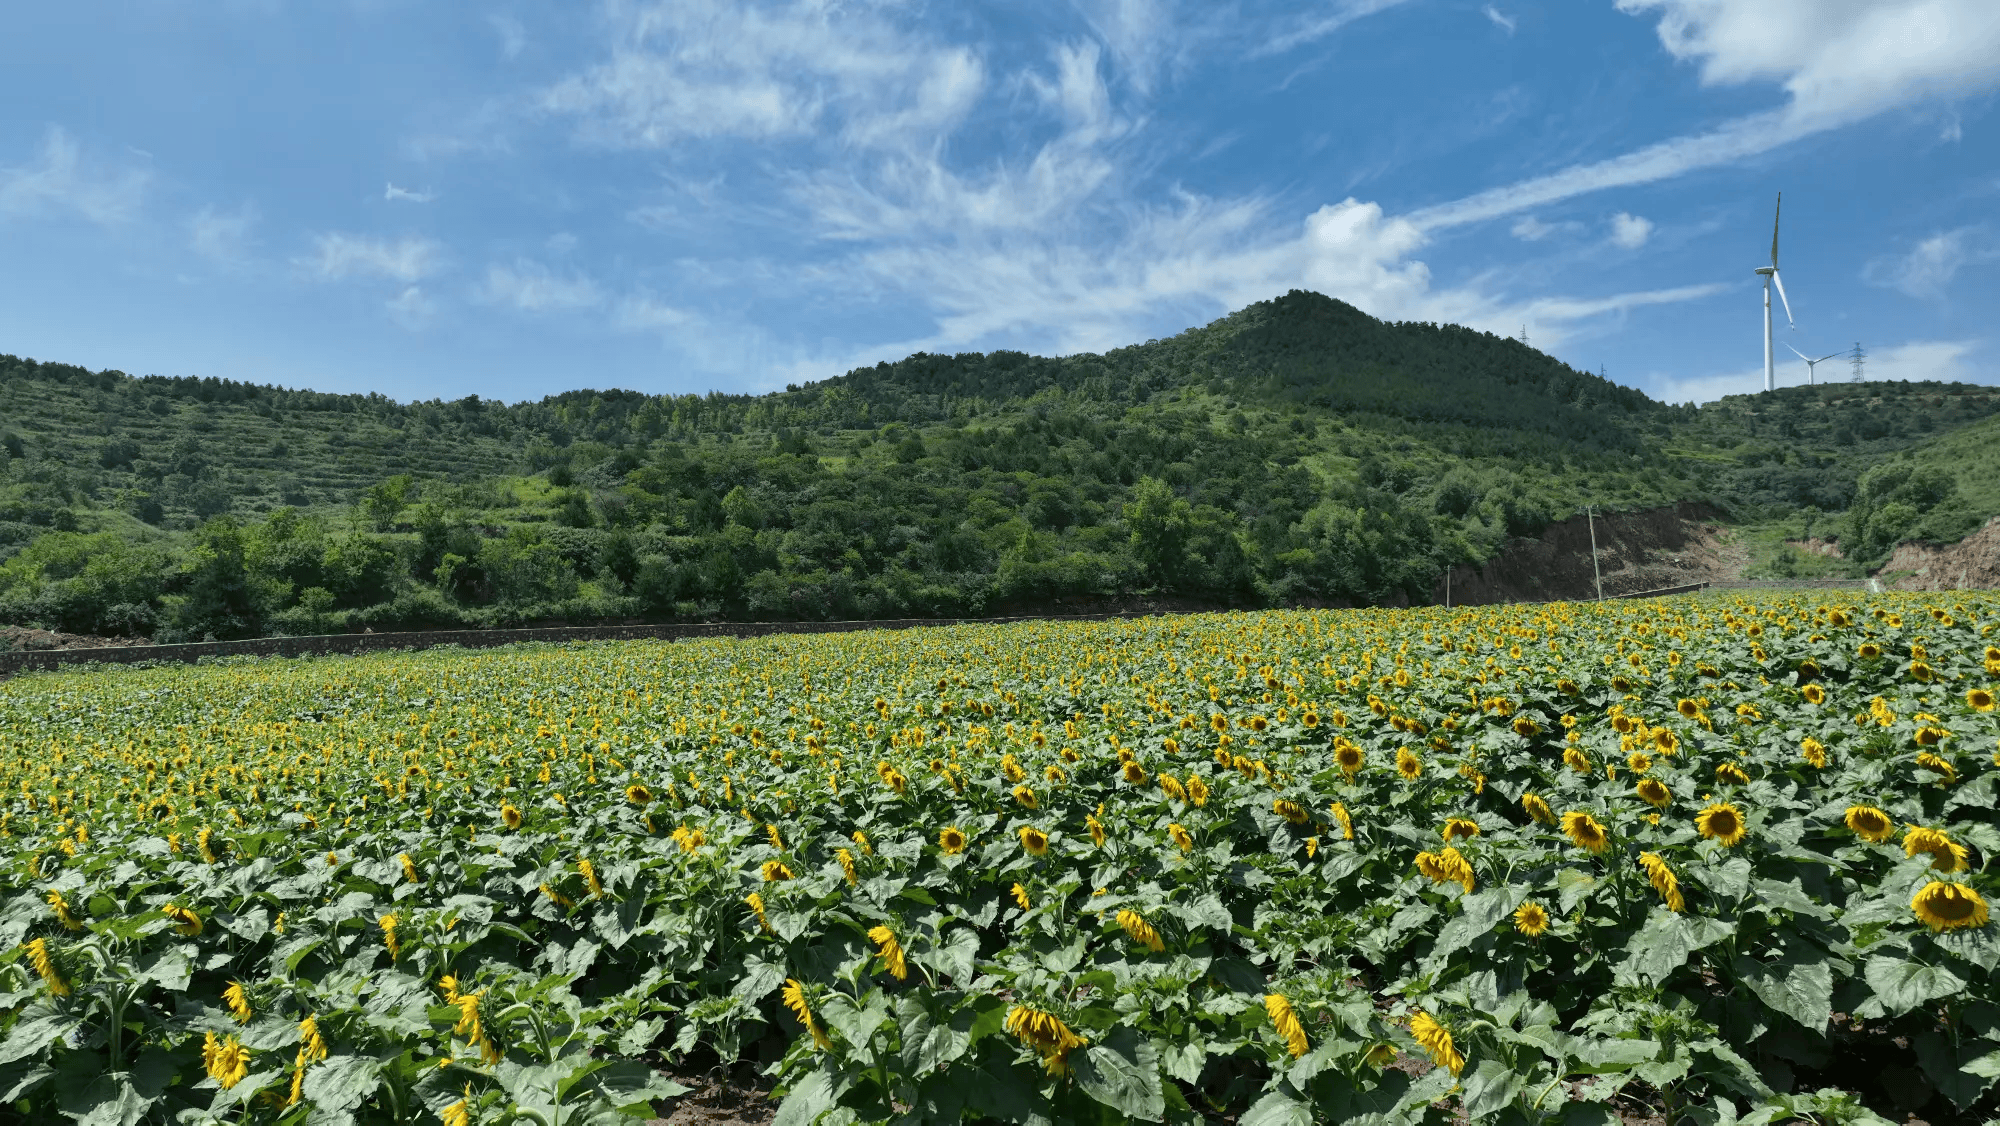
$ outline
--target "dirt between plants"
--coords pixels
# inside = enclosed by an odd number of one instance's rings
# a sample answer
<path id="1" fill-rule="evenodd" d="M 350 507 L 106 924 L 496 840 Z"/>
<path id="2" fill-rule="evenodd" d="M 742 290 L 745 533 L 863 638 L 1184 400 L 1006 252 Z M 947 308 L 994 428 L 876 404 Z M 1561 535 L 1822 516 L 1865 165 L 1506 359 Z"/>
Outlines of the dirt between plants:
<path id="1" fill-rule="evenodd" d="M 18 652 L 137 646 L 149 644 L 145 639 L 125 638 L 113 638 L 70 634 L 17 626 L 0 626 L 0 652 Z"/>
<path id="2" fill-rule="evenodd" d="M 1988 589 L 2000 587 L 2000 516 L 1995 516 L 1979 529 L 1956 544 L 1942 545 L 1920 542 L 1908 542 L 1898 546 L 1878 573 L 1888 579 L 1886 584 L 1894 589 L 1929 591 L 1957 589 Z"/>
<path id="3" fill-rule="evenodd" d="M 1592 520 L 1579 516 L 1552 524 L 1537 538 L 1511 538 L 1498 554 L 1481 565 L 1455 566 L 1448 576 L 1450 602 L 1452 606 L 1594 598 L 1597 589 L 1592 562 L 1592 537 L 1594 529 L 1597 565 L 1605 597 L 1739 578 L 1746 564 L 1746 555 L 1716 522 L 1719 514 L 1707 505 L 1684 503 L 1633 512 L 1600 514 Z M 1441 579 L 1432 591 L 1434 601 L 1444 602 L 1448 583 Z"/>

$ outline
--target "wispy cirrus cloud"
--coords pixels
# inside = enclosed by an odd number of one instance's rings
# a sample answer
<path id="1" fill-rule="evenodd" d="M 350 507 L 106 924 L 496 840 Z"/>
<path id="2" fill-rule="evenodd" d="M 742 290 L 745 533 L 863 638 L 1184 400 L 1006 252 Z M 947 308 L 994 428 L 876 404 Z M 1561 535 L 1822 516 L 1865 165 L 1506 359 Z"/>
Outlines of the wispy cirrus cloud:
<path id="1" fill-rule="evenodd" d="M 559 274 L 540 262 L 525 258 L 518 258 L 510 263 L 496 263 L 489 266 L 479 292 L 480 300 L 529 312 L 591 308 L 604 303 L 604 294 L 596 283 L 579 273 Z"/>
<path id="2" fill-rule="evenodd" d="M 62 127 L 52 126 L 48 128 L 32 161 L 20 166 L 0 166 L 0 215 L 25 217 L 70 214 L 102 226 L 115 226 L 133 221 L 139 213 L 151 178 L 151 169 L 138 161 L 115 162 L 86 158 L 81 146 Z"/>
<path id="3" fill-rule="evenodd" d="M 1785 105 L 1731 120 L 1709 131 L 1674 137 L 1607 159 L 1592 161 L 1412 212 L 1410 218 L 1426 229 L 1441 229 L 1484 221 L 1595 191 L 1663 181 L 1700 168 L 1732 163 L 1876 114 L 1934 98 L 1976 93 L 2000 87 L 2000 21 L 1991 0 L 1828 0 L 1807 4 L 1774 3 L 1769 0 L 1617 0 L 1618 9 L 1632 15 L 1659 14 L 1658 34 L 1665 49 L 1676 58 L 1699 66 L 1706 85 L 1774 82 L 1786 93 Z"/>
<path id="4" fill-rule="evenodd" d="M 233 210 L 221 210 L 206 206 L 187 222 L 189 246 L 198 254 L 213 261 L 226 263 L 242 261 L 251 244 L 251 232 L 259 220 L 259 213 L 253 206 L 246 204 Z"/>
<path id="5" fill-rule="evenodd" d="M 331 232 L 315 236 L 313 255 L 297 258 L 295 262 L 323 281 L 373 277 L 413 283 L 436 272 L 441 266 L 443 246 L 435 240 L 420 236 L 407 236 L 393 240 L 361 235 Z"/>
<path id="6" fill-rule="evenodd" d="M 1864 278 L 1873 284 L 1895 288 L 1912 297 L 1923 299 L 1938 299 L 1946 296 L 1953 281 L 1963 267 L 2000 261 L 2000 242 L 1986 224 L 1973 224 L 1938 233 L 1920 240 L 1903 254 L 1879 257 L 1870 261 L 1864 271 Z"/>

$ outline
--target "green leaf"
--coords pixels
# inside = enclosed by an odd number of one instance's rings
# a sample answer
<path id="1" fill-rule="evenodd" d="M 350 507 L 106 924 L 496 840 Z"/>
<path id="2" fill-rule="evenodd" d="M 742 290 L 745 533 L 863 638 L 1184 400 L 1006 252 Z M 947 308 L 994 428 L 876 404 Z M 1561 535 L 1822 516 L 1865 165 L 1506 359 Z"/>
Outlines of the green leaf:
<path id="1" fill-rule="evenodd" d="M 1524 900 L 1529 892 L 1524 888 L 1510 885 L 1479 892 L 1461 899 L 1458 914 L 1443 927 L 1430 954 L 1431 960 L 1439 960 L 1469 945 L 1479 937 L 1489 932 Z"/>
<path id="2" fill-rule="evenodd" d="M 1616 978 L 1622 984 L 1660 983 L 1685 964 L 1690 953 L 1726 938 L 1734 931 L 1734 927 L 1711 918 L 1678 914 L 1659 906 L 1627 944 L 1627 958 L 1617 969 Z"/>
<path id="3" fill-rule="evenodd" d="M 1096 1100 L 1130 1117 L 1148 1121 L 1160 1121 L 1164 1114 L 1165 1105 L 1157 1054 L 1151 1042 L 1130 1027 L 1118 1027 L 1101 1043 L 1092 1045 L 1080 1055 L 1072 1054 L 1074 1077 L 1079 1087 Z"/>
<path id="4" fill-rule="evenodd" d="M 1981 1058 L 1977 1054 L 1987 1045 L 1978 1041 L 1968 1041 L 1955 1046 L 1937 1031 L 1928 1031 L 1914 1038 L 1912 1044 L 1923 1072 L 1936 1088 L 1962 1110 L 1971 1106 L 1993 1082 L 1993 1078 L 1965 1070 L 1965 1065 Z"/>
<path id="5" fill-rule="evenodd" d="M 1897 1016 L 1929 1001 L 1955 993 L 1965 988 L 1965 981 L 1943 967 L 1926 965 L 1912 960 L 1877 956 L 1869 958 L 1863 969 L 1863 975 L 1886 1016 Z"/>
<path id="6" fill-rule="evenodd" d="M 1312 1126 L 1314 1118 L 1311 1104 L 1300 1098 L 1287 1083 L 1265 1094 L 1243 1114 L 1237 1126 Z"/>
<path id="7" fill-rule="evenodd" d="M 1830 968 L 1824 961 L 1806 962 L 1788 961 L 1767 965 L 1747 956 L 1739 955 L 1731 966 L 1739 979 L 1745 982 L 1764 1004 L 1814 1031 L 1824 1031 L 1831 1016 L 1833 982 Z"/>
<path id="8" fill-rule="evenodd" d="M 732 990 L 732 995 L 748 1005 L 761 1000 L 779 987 L 787 977 L 784 964 L 751 960 L 746 966 L 745 976 L 741 977 Z"/>
<path id="9" fill-rule="evenodd" d="M 1695 864 L 1688 867 L 1689 874 L 1709 888 L 1717 897 L 1733 900 L 1740 899 L 1748 894 L 1752 872 L 1749 862 L 1741 857 L 1733 857 L 1719 864 Z"/>
<path id="10" fill-rule="evenodd" d="M 1960 1069 L 1969 1074 L 1990 1080 L 2000 1077 L 2000 1051 L 1994 1051 L 1963 1064 Z"/>
<path id="11" fill-rule="evenodd" d="M 360 1105 L 363 1100 L 377 1089 L 381 1081 L 379 1064 L 375 1060 L 351 1055 L 336 1055 L 307 1069 L 303 1085 L 303 1094 L 322 1114 L 338 1114 Z"/>
<path id="12" fill-rule="evenodd" d="M 78 1096 L 65 1091 L 60 1101 L 65 1114 L 75 1119 L 79 1126 L 137 1126 L 154 1101 L 140 1094 L 124 1074 L 98 1075 Z"/>
<path id="13" fill-rule="evenodd" d="M 1482 1061 L 1471 1076 L 1463 1080 L 1462 1100 L 1467 1116 L 1476 1120 L 1497 1112 L 1513 1101 L 1525 1089 L 1525 1079 L 1518 1071 L 1501 1061 L 1491 1059 Z"/>
<path id="14" fill-rule="evenodd" d="M 794 1086 L 779 1107 L 773 1121 L 773 1126 L 811 1126 L 823 1114 L 834 1107 L 837 1096 L 833 1078 L 824 1071 L 814 1071 L 806 1076 Z"/>
<path id="15" fill-rule="evenodd" d="M 831 1029 L 837 1032 L 852 1048 L 861 1049 L 867 1045 L 878 1028 L 890 1019 L 889 1001 L 880 990 L 870 991 L 863 1003 L 858 1005 L 843 994 L 833 994 L 821 1008 L 821 1014 Z"/>
<path id="16" fill-rule="evenodd" d="M 138 960 L 136 978 L 142 982 L 152 982 L 171 992 L 183 992 L 188 988 L 191 978 L 192 968 L 186 951 L 181 946 L 174 946 L 146 955 Z"/>
<path id="17" fill-rule="evenodd" d="M 5 1041 L 0 1043 L 0 1064 L 7 1064 L 42 1053 L 54 1041 L 65 1036 L 83 1024 L 81 1016 L 68 1012 L 43 1012 L 18 1021 L 9 1032 Z"/>
<path id="18" fill-rule="evenodd" d="M 590 1077 L 590 1085 L 605 1097 L 615 1109 L 628 1113 L 640 1108 L 650 1116 L 654 1110 L 650 1101 L 683 1095 L 690 1089 L 673 1081 L 637 1060 L 620 1060 L 605 1064 Z"/>

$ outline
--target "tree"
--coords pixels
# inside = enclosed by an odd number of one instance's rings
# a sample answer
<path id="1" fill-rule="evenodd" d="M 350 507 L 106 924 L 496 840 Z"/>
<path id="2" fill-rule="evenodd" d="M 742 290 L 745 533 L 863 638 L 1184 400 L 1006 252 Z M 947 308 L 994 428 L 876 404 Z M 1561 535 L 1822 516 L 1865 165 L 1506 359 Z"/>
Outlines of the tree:
<path id="1" fill-rule="evenodd" d="M 1177 588 L 1190 571 L 1189 547 L 1191 506 L 1176 495 L 1163 480 L 1145 476 L 1133 488 L 1131 501 L 1123 506 L 1123 516 L 1130 530 L 1129 538 L 1132 554 L 1152 582 L 1163 588 Z"/>

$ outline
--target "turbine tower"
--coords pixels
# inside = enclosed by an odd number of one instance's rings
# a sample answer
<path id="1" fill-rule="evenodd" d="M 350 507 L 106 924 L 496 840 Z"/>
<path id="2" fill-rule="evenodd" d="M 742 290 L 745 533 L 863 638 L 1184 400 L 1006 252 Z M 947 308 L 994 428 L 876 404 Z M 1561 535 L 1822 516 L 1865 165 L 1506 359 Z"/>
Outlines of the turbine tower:
<path id="1" fill-rule="evenodd" d="M 1817 363 L 1846 354 L 1845 352 L 1838 352 L 1817 358 L 1810 358 L 1787 342 L 1786 347 L 1791 350 L 1803 361 L 1807 364 L 1809 373 L 1809 385 L 1815 384 L 1814 371 Z"/>
<path id="2" fill-rule="evenodd" d="M 1759 267 L 1755 272 L 1763 277 L 1765 391 L 1775 389 L 1775 363 L 1773 345 L 1770 297 L 1774 283 L 1790 324 L 1795 327 L 1778 269 L 1779 229 L 1778 221 L 1781 214 L 1782 193 L 1779 193 L 1777 207 L 1774 211 L 1774 227 L 1770 267 Z"/>

